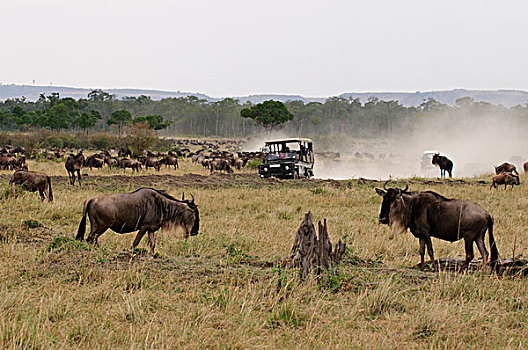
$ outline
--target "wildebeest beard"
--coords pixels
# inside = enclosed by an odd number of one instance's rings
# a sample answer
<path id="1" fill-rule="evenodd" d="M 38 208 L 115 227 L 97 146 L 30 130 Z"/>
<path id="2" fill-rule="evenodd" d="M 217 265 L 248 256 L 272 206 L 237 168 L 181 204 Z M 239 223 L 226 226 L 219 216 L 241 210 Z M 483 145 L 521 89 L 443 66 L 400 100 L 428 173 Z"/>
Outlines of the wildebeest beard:
<path id="1" fill-rule="evenodd" d="M 408 227 L 408 214 L 410 211 L 404 197 L 406 194 L 402 194 L 395 199 L 394 199 L 390 205 L 389 222 L 388 224 L 391 229 L 393 234 L 402 234 L 406 232 Z"/>

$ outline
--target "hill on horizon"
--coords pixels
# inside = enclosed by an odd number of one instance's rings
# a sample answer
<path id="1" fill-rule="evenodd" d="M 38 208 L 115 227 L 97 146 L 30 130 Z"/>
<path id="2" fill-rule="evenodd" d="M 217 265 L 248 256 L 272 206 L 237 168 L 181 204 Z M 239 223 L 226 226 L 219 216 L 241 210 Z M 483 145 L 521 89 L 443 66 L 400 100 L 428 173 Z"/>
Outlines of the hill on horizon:
<path id="1" fill-rule="evenodd" d="M 407 107 L 420 105 L 425 100 L 432 98 L 442 103 L 454 105 L 457 98 L 471 96 L 475 101 L 486 102 L 507 107 L 518 105 L 525 105 L 528 101 L 528 91 L 518 90 L 481 90 L 453 89 L 440 91 L 414 92 L 351 92 L 338 95 L 343 98 L 359 98 L 362 103 L 367 102 L 369 98 L 377 98 L 384 101 L 397 100 L 402 105 Z M 42 86 L 7 84 L 0 84 L 0 100 L 25 97 L 29 100 L 36 101 L 42 93 L 47 94 L 57 92 L 63 97 L 86 98 L 88 93 L 97 88 L 83 88 L 56 86 Z M 141 95 L 149 96 L 154 100 L 159 100 L 165 98 L 175 98 L 193 96 L 212 102 L 221 100 L 223 98 L 214 98 L 202 93 L 197 93 L 177 91 L 169 91 L 149 89 L 121 88 L 103 90 L 119 98 L 128 97 L 137 97 Z M 255 104 L 271 99 L 283 102 L 295 100 L 299 100 L 305 103 L 314 102 L 324 102 L 326 98 L 305 97 L 300 95 L 270 94 L 257 94 L 245 96 L 231 97 L 243 103 L 248 101 Z"/>

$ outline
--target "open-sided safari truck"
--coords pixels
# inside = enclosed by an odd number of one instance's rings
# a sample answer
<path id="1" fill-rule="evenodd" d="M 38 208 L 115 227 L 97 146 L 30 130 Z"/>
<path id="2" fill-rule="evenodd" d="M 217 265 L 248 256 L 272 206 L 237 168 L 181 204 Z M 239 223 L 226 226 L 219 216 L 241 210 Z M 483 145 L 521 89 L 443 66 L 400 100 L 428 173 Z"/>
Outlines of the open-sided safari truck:
<path id="1" fill-rule="evenodd" d="M 314 155 L 313 152 L 312 140 L 305 138 L 292 138 L 267 141 L 265 145 L 269 152 L 263 165 L 259 165 L 259 172 L 260 176 L 266 178 L 271 176 L 286 179 L 294 179 L 306 177 L 308 178 L 313 176 Z"/>

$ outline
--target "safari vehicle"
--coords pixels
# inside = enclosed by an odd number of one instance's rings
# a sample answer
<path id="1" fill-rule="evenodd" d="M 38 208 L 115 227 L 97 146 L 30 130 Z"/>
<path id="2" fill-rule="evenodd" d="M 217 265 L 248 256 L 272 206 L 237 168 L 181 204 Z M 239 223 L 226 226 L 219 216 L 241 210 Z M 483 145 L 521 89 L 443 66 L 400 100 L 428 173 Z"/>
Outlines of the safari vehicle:
<path id="1" fill-rule="evenodd" d="M 426 150 L 425 152 L 424 150 L 421 160 L 421 171 L 422 175 L 431 175 L 432 173 L 437 171 L 437 169 L 432 163 L 432 159 L 435 154 L 439 154 L 439 152 L 435 150 Z"/>
<path id="2" fill-rule="evenodd" d="M 312 140 L 305 138 L 292 138 L 288 139 L 271 140 L 264 143 L 269 150 L 268 154 L 265 159 L 264 164 L 259 165 L 259 173 L 262 178 L 274 177 L 286 179 L 308 178 L 313 176 L 314 155 L 313 152 Z"/>

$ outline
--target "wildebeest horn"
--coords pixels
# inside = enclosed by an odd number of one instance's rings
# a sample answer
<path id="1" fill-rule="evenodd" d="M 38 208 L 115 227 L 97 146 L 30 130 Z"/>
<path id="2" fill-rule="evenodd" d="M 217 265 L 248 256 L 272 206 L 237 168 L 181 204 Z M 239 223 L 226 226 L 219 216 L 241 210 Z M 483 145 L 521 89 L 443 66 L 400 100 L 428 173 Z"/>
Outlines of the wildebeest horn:
<path id="1" fill-rule="evenodd" d="M 388 191 L 386 190 L 388 190 L 386 186 L 389 182 L 391 180 L 387 180 L 384 184 L 383 186 L 384 190 Z"/>
<path id="2" fill-rule="evenodd" d="M 194 199 L 195 199 L 193 195 L 191 194 L 192 199 L 190 203 L 190 204 L 194 204 Z"/>
<path id="3" fill-rule="evenodd" d="M 406 192 L 408 190 L 409 186 L 408 181 L 407 183 L 407 179 L 406 181 L 405 179 L 406 185 L 405 189 L 402 190 L 402 192 Z"/>
<path id="4" fill-rule="evenodd" d="M 182 201 L 184 201 L 185 200 L 184 193 L 183 191 L 182 196 Z"/>

